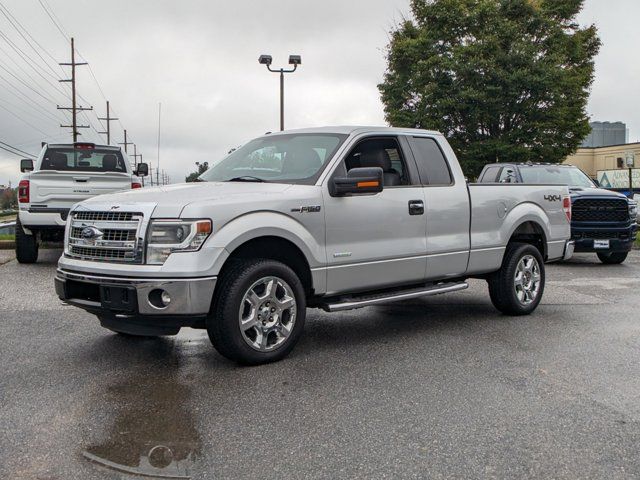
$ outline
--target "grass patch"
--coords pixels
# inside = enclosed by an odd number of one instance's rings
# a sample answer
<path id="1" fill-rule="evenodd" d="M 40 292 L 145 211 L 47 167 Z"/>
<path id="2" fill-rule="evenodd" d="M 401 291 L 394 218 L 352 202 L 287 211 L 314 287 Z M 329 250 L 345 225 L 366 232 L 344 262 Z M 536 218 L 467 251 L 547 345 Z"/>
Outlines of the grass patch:
<path id="1" fill-rule="evenodd" d="M 14 217 L 17 215 L 18 211 L 13 211 L 11 212 L 0 212 L 0 218 L 9 217 Z"/>
<path id="2" fill-rule="evenodd" d="M 11 234 L 0 234 L 0 240 L 6 240 L 15 241 L 15 235 Z"/>

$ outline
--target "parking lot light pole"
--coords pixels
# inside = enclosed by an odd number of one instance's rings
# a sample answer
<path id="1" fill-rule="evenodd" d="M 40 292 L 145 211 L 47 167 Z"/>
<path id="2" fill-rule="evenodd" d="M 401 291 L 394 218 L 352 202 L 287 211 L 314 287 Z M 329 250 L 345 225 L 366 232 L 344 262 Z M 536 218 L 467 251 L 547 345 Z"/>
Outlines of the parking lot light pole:
<path id="1" fill-rule="evenodd" d="M 271 69 L 272 59 L 272 55 L 260 55 L 259 59 L 259 63 L 265 65 L 270 72 L 279 73 L 280 75 L 280 131 L 284 131 L 284 73 L 294 73 L 299 65 L 301 65 L 301 55 L 289 55 L 289 64 L 294 66 L 293 68 L 287 69 L 282 68 L 278 69 Z"/>

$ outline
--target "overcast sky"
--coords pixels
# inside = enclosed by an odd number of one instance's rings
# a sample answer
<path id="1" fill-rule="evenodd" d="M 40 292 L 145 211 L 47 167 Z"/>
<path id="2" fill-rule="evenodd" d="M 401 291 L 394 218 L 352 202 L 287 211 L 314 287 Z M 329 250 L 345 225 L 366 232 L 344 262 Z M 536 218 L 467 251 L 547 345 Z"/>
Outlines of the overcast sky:
<path id="1" fill-rule="evenodd" d="M 174 182 L 183 180 L 196 161 L 212 161 L 248 139 L 279 128 L 278 77 L 256 62 L 260 53 L 273 54 L 274 65 L 286 64 L 289 54 L 302 54 L 303 65 L 286 79 L 286 128 L 336 124 L 384 125 L 383 111 L 377 88 L 385 69 L 384 53 L 389 31 L 409 11 L 408 0 L 325 0 L 321 2 L 294 0 L 233 1 L 181 0 L 111 0 L 105 3 L 91 0 L 0 0 L 1 4 L 47 52 L 38 51 L 51 66 L 49 70 L 0 11 L 0 140 L 37 155 L 41 141 L 70 141 L 70 130 L 57 127 L 65 115 L 54 107 L 69 104 L 63 94 L 68 87 L 54 81 L 64 75 L 47 54 L 59 61 L 69 61 L 69 48 L 64 37 L 46 13 L 40 1 L 47 5 L 58 19 L 64 33 L 75 37 L 77 50 L 89 62 L 101 88 L 121 121 L 112 123 L 116 141 L 121 143 L 123 125 L 144 157 L 155 168 L 157 151 L 158 102 L 162 102 L 160 163 Z M 602 41 L 589 112 L 594 120 L 625 121 L 630 131 L 630 141 L 640 138 L 640 63 L 638 59 L 640 4 L 639 0 L 587 0 L 579 21 L 584 24 L 597 23 Z M 105 112 L 104 98 L 87 67 L 78 67 L 78 90 L 102 118 Z M 19 181 L 19 157 L 0 151 L 0 184 Z M 9 39 L 39 66 L 37 73 L 13 51 L 5 39 Z M 83 129 L 83 140 L 104 141 L 91 129 Z M 102 129 L 94 112 L 86 113 L 97 130 Z M 32 91 L 12 74 L 31 86 Z"/>

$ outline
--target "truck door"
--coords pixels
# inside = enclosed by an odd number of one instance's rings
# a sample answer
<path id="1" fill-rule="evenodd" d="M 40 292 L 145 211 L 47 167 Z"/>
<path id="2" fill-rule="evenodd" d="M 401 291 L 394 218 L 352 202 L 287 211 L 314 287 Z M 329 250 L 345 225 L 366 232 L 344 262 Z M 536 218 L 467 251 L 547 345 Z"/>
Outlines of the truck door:
<path id="1" fill-rule="evenodd" d="M 426 222 L 426 245 L 427 257 L 425 278 L 428 280 L 459 276 L 466 272 L 469 255 L 470 241 L 469 237 L 470 221 L 470 202 L 466 183 L 461 174 L 457 181 L 445 154 L 454 155 L 446 142 L 439 143 L 438 137 L 411 136 L 407 138 L 418 169 L 421 182 L 424 186 Z"/>
<path id="2" fill-rule="evenodd" d="M 407 162 L 407 157 L 396 136 L 377 136 L 363 139 L 352 148 L 329 178 L 345 176 L 348 170 L 359 167 L 381 167 L 384 173 L 384 187 L 381 193 L 347 196 L 331 196 L 328 185 L 323 188 L 326 224 L 327 276 L 327 293 L 364 290 L 393 285 L 423 281 L 426 264 L 426 249 L 424 205 L 424 195 L 414 162 Z"/>

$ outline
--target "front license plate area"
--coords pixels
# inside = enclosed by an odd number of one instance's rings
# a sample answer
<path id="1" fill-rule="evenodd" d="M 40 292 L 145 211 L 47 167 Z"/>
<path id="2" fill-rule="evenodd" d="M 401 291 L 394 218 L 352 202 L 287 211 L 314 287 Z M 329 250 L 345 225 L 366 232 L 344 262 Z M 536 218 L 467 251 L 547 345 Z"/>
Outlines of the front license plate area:
<path id="1" fill-rule="evenodd" d="M 597 249 L 609 249 L 610 247 L 610 240 L 606 239 L 608 240 L 594 240 L 594 248 Z"/>
<path id="2" fill-rule="evenodd" d="M 137 308 L 137 298 L 136 289 L 132 287 L 110 286 L 100 285 L 100 298 L 102 307 L 113 311 L 130 312 L 136 312 Z"/>

